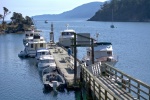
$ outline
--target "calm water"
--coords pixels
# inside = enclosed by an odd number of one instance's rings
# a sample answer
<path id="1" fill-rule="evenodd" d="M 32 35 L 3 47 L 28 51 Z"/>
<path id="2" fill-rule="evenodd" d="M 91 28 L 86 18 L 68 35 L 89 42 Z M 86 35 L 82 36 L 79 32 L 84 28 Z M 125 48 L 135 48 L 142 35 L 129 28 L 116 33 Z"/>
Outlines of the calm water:
<path id="1" fill-rule="evenodd" d="M 110 28 L 110 22 L 80 22 L 82 21 L 76 22 L 58 22 L 56 21 L 52 23 L 54 24 L 55 41 L 57 41 L 61 31 L 66 29 L 66 24 L 69 24 L 70 28 L 75 29 L 77 33 L 90 33 L 94 37 L 96 32 L 100 34 L 99 41 L 107 41 L 112 42 L 115 54 L 119 56 L 119 61 L 116 65 L 117 68 L 130 75 L 143 81 L 150 85 L 150 52 L 150 23 L 114 23 L 117 28 L 113 29 Z M 64 92 L 60 92 L 56 95 L 53 91 L 49 92 L 44 92 L 43 87 L 42 81 L 36 66 L 34 59 L 22 59 L 18 58 L 18 53 L 24 49 L 22 41 L 24 34 L 1 34 L 0 37 L 0 100 L 79 100 L 79 93 L 81 92 L 69 91 L 65 90 Z M 47 24 L 41 21 L 36 21 L 37 28 L 43 30 L 42 34 L 49 42 L 50 22 Z M 78 58 L 82 58 L 86 52 L 85 48 L 78 48 Z"/>

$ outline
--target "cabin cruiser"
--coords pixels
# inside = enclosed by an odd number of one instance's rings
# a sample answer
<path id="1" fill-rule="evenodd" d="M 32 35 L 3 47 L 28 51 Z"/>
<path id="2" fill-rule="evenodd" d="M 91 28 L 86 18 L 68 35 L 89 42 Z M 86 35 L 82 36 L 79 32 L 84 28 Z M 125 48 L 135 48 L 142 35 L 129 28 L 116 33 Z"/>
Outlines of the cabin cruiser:
<path id="1" fill-rule="evenodd" d="M 44 55 L 51 55 L 50 51 L 48 49 L 44 48 L 41 48 L 37 50 L 36 53 L 36 57 L 35 55 L 36 60 L 37 64 L 38 62 L 41 56 L 42 57 Z"/>
<path id="2" fill-rule="evenodd" d="M 36 32 L 33 30 L 29 30 L 25 32 L 25 38 L 24 36 L 23 42 L 24 46 L 30 41 L 32 41 L 34 37 L 34 35 L 40 35 L 40 32 Z M 40 36 L 40 40 L 43 41 L 44 39 L 44 37 Z"/>
<path id="3" fill-rule="evenodd" d="M 43 84 L 45 89 L 49 89 L 48 88 L 55 90 L 53 91 L 62 90 L 63 90 L 65 86 L 65 84 L 66 84 L 64 79 L 63 76 L 62 76 L 55 71 L 56 72 L 50 70 L 52 69 L 49 68 L 45 68 L 42 73 Z"/>
<path id="4" fill-rule="evenodd" d="M 40 71 L 44 70 L 43 69 L 48 67 L 51 68 L 52 71 L 56 70 L 56 64 L 53 56 L 51 55 L 44 55 L 40 57 L 37 65 L 38 65 L 39 72 Z"/>
<path id="5" fill-rule="evenodd" d="M 28 56 L 31 57 L 35 57 L 36 55 L 36 51 L 41 48 L 47 48 L 47 44 L 45 40 L 40 38 L 42 37 L 38 34 L 34 34 L 33 38 L 30 42 L 29 40 L 27 44 L 26 42 L 25 49 L 25 50 Z"/>
<path id="6" fill-rule="evenodd" d="M 59 44 L 67 48 L 70 47 L 71 47 L 72 43 L 72 39 L 74 38 L 75 31 L 71 29 L 67 29 L 61 32 L 61 36 L 59 38 Z"/>
<path id="7" fill-rule="evenodd" d="M 109 42 L 97 42 L 95 43 L 94 44 L 94 63 L 99 62 L 104 63 L 108 63 L 110 65 L 115 66 L 115 65 L 118 61 L 117 56 L 114 56 L 113 51 L 112 44 Z M 92 49 L 91 48 L 87 48 L 87 55 L 84 57 L 83 57 L 82 61 L 86 63 L 87 66 L 92 64 Z"/>

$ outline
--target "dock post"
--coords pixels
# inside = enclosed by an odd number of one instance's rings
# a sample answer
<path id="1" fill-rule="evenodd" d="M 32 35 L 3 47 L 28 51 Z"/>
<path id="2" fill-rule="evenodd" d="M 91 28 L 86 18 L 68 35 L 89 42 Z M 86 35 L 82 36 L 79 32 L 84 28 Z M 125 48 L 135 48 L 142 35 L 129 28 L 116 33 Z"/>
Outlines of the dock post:
<path id="1" fill-rule="evenodd" d="M 53 27 L 53 23 L 51 23 L 51 27 L 50 38 L 50 42 L 53 42 L 54 44 L 54 38 Z"/>
<path id="2" fill-rule="evenodd" d="M 74 33 L 74 85 L 77 85 L 77 81 L 76 83 L 77 79 L 77 69 L 76 56 L 77 58 L 76 51 L 76 33 Z"/>
<path id="3" fill-rule="evenodd" d="M 93 42 L 94 44 L 94 40 L 93 38 L 91 42 L 93 43 L 91 43 L 92 45 L 91 44 L 92 52 L 92 64 L 94 64 L 94 46 Z"/>

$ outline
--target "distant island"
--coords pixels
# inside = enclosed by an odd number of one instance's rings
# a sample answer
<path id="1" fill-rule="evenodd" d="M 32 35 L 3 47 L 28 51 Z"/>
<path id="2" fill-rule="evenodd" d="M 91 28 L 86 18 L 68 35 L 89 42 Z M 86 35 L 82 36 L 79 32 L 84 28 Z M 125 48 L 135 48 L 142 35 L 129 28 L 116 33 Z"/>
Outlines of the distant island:
<path id="1" fill-rule="evenodd" d="M 90 21 L 112 21 L 112 12 L 113 14 L 113 21 L 128 22 L 149 22 L 150 20 L 150 0 L 112 0 L 108 2 L 105 2 L 101 9 L 96 12 L 94 16 L 87 20 Z"/>
<path id="2" fill-rule="evenodd" d="M 77 7 L 69 11 L 64 12 L 60 14 L 47 14 L 41 15 L 31 16 L 36 20 L 42 20 L 46 21 L 44 20 L 55 21 L 55 20 L 59 21 L 64 20 L 62 21 L 66 20 L 64 21 L 71 20 L 76 20 L 74 21 L 79 20 L 83 20 L 85 21 L 93 16 L 94 16 L 95 12 L 99 10 L 101 6 L 99 5 L 103 5 L 103 2 L 89 2 L 91 3 L 87 3 Z"/>
<path id="3" fill-rule="evenodd" d="M 32 19 L 28 16 L 27 16 L 24 18 L 21 13 L 19 13 L 13 12 L 13 14 L 11 18 L 10 17 L 11 20 L 8 24 L 5 20 L 5 17 L 10 13 L 12 13 L 5 7 L 3 7 L 4 12 L 3 16 L 1 13 L 0 15 L 0 19 L 2 19 L 2 23 L 0 25 L 0 33 L 21 33 L 27 30 L 32 26 L 30 25 L 33 25 Z"/>

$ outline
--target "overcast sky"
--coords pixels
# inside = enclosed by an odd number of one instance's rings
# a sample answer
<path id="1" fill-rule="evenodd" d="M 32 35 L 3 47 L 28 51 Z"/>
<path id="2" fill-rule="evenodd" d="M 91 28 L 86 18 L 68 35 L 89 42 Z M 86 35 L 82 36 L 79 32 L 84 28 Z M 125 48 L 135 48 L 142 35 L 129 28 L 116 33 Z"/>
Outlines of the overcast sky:
<path id="1" fill-rule="evenodd" d="M 105 0 L 0 0 L 0 14 L 3 14 L 3 7 L 5 7 L 9 9 L 12 13 L 6 18 L 7 19 L 11 16 L 12 16 L 13 11 L 14 12 L 20 13 L 24 16 L 30 16 L 46 14 L 58 14 L 63 12 L 66 11 L 70 10 L 76 7 L 86 3 L 98 1 L 101 2 L 107 1 Z"/>

